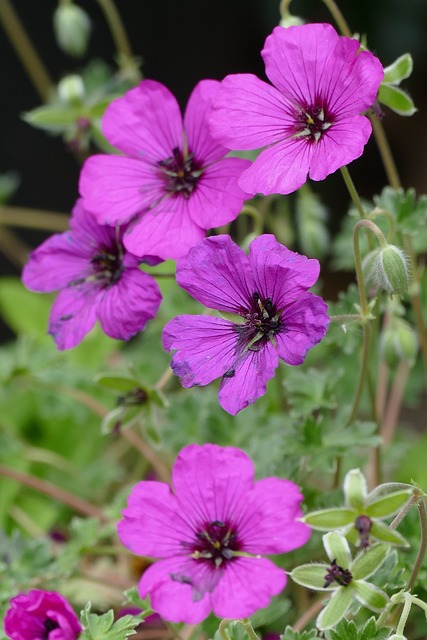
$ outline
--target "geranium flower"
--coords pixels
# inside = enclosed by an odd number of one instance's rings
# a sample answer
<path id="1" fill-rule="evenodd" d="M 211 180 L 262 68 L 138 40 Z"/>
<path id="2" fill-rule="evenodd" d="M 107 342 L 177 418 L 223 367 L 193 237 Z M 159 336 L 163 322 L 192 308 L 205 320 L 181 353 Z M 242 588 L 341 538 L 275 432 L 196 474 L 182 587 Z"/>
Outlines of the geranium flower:
<path id="1" fill-rule="evenodd" d="M 69 231 L 51 236 L 30 254 L 30 258 L 22 273 L 23 284 L 29 289 L 38 292 L 61 290 L 52 308 L 49 321 L 49 332 L 53 337 L 59 350 L 68 349 L 78 345 L 99 319 L 103 330 L 109 337 L 126 340 L 145 328 L 147 321 L 155 316 L 161 301 L 161 293 L 153 277 L 141 271 L 138 266 L 142 259 L 126 251 L 123 247 L 123 230 L 98 224 L 92 215 L 87 213 L 79 200 L 73 209 Z M 155 257 L 146 257 L 150 263 L 159 262 Z"/>
<path id="2" fill-rule="evenodd" d="M 4 621 L 4 629 L 7 636 L 12 640 L 75 640 L 82 630 L 79 620 L 67 600 L 60 593 L 37 590 L 31 590 L 26 594 L 19 594 L 10 600 L 10 607 L 7 611 Z"/>
<path id="3" fill-rule="evenodd" d="M 226 234 L 204 239 L 177 263 L 177 283 L 205 306 L 220 311 L 221 318 L 198 315 L 181 315 L 169 321 L 164 329 L 162 338 L 165 349 L 175 351 L 171 366 L 184 387 L 207 384 L 222 376 L 219 392 L 219 402 L 226 411 L 234 415 L 266 392 L 266 382 L 273 376 L 280 357 L 288 364 L 297 365 L 302 363 L 308 350 L 322 339 L 326 332 L 329 322 L 326 305 L 321 298 L 307 291 L 317 280 L 319 273 L 319 262 L 293 252 L 277 242 L 273 235 L 263 235 L 252 241 L 248 257 Z"/>
<path id="4" fill-rule="evenodd" d="M 102 121 L 102 128 L 106 139 L 126 155 L 95 155 L 87 160 L 82 170 L 80 181 L 80 189 L 86 208 L 94 214 L 100 223 L 114 225 L 132 222 L 123 240 L 128 250 L 139 255 L 157 255 L 165 259 L 175 259 L 183 255 L 204 236 L 207 229 L 225 224 L 235 219 L 240 211 L 246 195 L 238 185 L 237 180 L 243 170 L 250 164 L 247 160 L 224 157 L 228 151 L 211 137 L 207 123 L 212 101 L 220 83 L 212 80 L 201 81 L 195 88 L 189 100 L 183 120 L 176 99 L 163 84 L 150 80 L 144 81 L 108 106 Z"/>
<path id="5" fill-rule="evenodd" d="M 360 51 L 359 41 L 339 36 L 330 24 L 308 24 L 288 28 L 276 27 L 266 41 L 262 52 L 268 77 L 274 87 L 249 74 L 226 76 L 215 99 L 213 112 L 210 120 L 212 133 L 221 143 L 235 149 L 248 150 L 268 146 L 242 175 L 238 184 L 249 193 L 286 194 L 299 188 L 307 180 L 307 174 L 314 180 L 319 181 L 360 156 L 371 133 L 371 125 L 368 119 L 360 114 L 374 104 L 384 71 L 379 60 L 368 51 Z"/>
<path id="6" fill-rule="evenodd" d="M 167 484 L 147 481 L 138 483 L 133 489 L 123 514 L 124 518 L 118 525 L 118 533 L 122 543 L 134 553 L 151 556 L 160 560 L 145 570 L 139 584 L 139 594 L 143 598 L 150 594 L 152 608 L 165 619 L 174 622 L 198 623 L 212 611 L 219 617 L 236 619 L 250 616 L 258 609 L 267 606 L 272 596 L 278 594 L 286 584 L 286 572 L 261 555 L 287 552 L 306 544 L 310 534 L 309 528 L 297 520 L 301 514 L 299 505 L 302 498 L 297 486 L 288 480 L 271 477 L 254 482 L 254 467 L 249 457 L 239 449 L 208 444 L 201 446 L 192 444 L 182 449 L 174 465 L 172 476 L 173 493 Z"/>

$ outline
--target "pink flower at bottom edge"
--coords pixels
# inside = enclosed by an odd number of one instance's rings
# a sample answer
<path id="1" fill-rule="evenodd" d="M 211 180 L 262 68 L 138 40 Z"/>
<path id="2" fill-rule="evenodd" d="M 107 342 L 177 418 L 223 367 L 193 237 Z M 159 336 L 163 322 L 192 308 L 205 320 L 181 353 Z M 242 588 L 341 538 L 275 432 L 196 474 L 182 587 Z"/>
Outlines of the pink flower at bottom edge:
<path id="1" fill-rule="evenodd" d="M 13 640 L 75 640 L 81 632 L 82 628 L 76 615 L 71 606 L 63 596 L 56 592 L 50 592 L 39 590 L 32 590 L 25 594 L 19 594 L 10 600 L 10 607 L 7 611 L 4 621 L 4 629 L 7 636 Z"/>
<path id="2" fill-rule="evenodd" d="M 249 616 L 269 604 L 271 597 L 279 593 L 286 584 L 286 574 L 271 561 L 261 556 L 287 552 L 306 544 L 311 530 L 297 519 L 301 516 L 300 504 L 302 497 L 296 485 L 290 481 L 272 477 L 254 482 L 254 467 L 249 457 L 240 449 L 207 444 L 201 446 L 192 444 L 182 449 L 174 465 L 172 478 L 173 492 L 165 483 L 144 481 L 137 484 L 129 497 L 127 507 L 123 512 L 123 520 L 118 523 L 118 534 L 123 544 L 134 553 L 159 559 L 144 572 L 139 584 L 139 593 L 142 598 L 150 595 L 152 608 L 165 619 L 174 622 L 198 623 L 212 612 L 219 617 L 236 619 Z"/>

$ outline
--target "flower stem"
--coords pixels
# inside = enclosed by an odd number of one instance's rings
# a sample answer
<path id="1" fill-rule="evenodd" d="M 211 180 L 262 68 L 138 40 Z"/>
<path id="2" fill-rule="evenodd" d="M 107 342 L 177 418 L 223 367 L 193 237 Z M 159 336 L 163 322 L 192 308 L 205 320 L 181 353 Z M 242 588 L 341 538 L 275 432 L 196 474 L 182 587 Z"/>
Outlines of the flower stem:
<path id="1" fill-rule="evenodd" d="M 341 173 L 350 195 L 353 202 L 360 215 L 360 219 L 366 219 L 367 215 L 363 208 L 359 195 L 351 177 L 348 170 L 347 166 L 343 166 L 341 169 Z"/>
<path id="2" fill-rule="evenodd" d="M 132 50 L 122 21 L 119 13 L 113 0 L 97 0 L 103 12 L 115 44 L 118 57 L 118 62 L 120 67 L 134 66 Z"/>
<path id="3" fill-rule="evenodd" d="M 409 590 L 413 587 L 424 558 L 427 546 L 427 517 L 426 498 L 424 495 L 419 502 L 418 506 L 421 532 L 421 539 L 416 559 L 410 576 L 407 585 L 407 589 Z"/>
<path id="4" fill-rule="evenodd" d="M 48 101 L 53 85 L 52 81 L 37 52 L 24 29 L 22 24 L 10 1 L 8 0 L 0 0 L 0 20 L 7 35 L 40 97 L 44 103 Z"/>
<path id="5" fill-rule="evenodd" d="M 383 164 L 390 187 L 391 186 L 395 189 L 400 189 L 402 185 L 401 184 L 394 160 L 383 126 L 381 122 L 376 115 L 372 113 L 368 113 L 368 116 L 371 122 L 375 139 Z"/>
<path id="6" fill-rule="evenodd" d="M 79 497 L 72 494 L 65 490 L 32 475 L 0 465 L 0 475 L 14 480 L 20 483 L 46 495 L 70 507 L 77 512 L 87 516 L 94 517 L 106 522 L 108 520 L 103 511 L 96 506 Z"/>
<path id="7" fill-rule="evenodd" d="M 397 421 L 402 404 L 403 396 L 410 371 L 412 365 L 406 360 L 402 360 L 399 364 L 395 376 L 389 399 L 380 434 L 383 440 L 384 445 L 388 445 L 391 441 L 393 437 Z"/>
<path id="8" fill-rule="evenodd" d="M 260 640 L 260 639 L 254 630 L 251 622 L 249 618 L 245 618 L 238 621 L 241 623 L 245 630 L 250 640 Z"/>
<path id="9" fill-rule="evenodd" d="M 358 321 L 362 320 L 360 314 L 340 314 L 338 315 L 330 316 L 330 321 L 333 322 L 344 322 Z"/>
<path id="10" fill-rule="evenodd" d="M 24 243 L 13 233 L 8 229 L 0 227 L 0 250 L 10 261 L 13 264 L 20 270 L 26 263 L 31 249 Z M 0 7 L 1 5 L 1 0 L 0 1 Z"/>
<path id="11" fill-rule="evenodd" d="M 50 212 L 34 209 L 9 206 L 2 206 L 0 209 L 0 225 L 4 225 L 58 232 L 67 230 L 69 226 L 69 216 L 65 214 Z"/>
<path id="12" fill-rule="evenodd" d="M 409 593 L 405 593 L 404 596 L 405 597 L 404 606 L 396 630 L 396 635 L 403 635 L 404 629 L 411 609 L 412 603 L 412 598 Z"/>
<path id="13" fill-rule="evenodd" d="M 352 33 L 343 15 L 334 0 L 322 0 L 327 7 L 342 34 L 347 37 L 352 37 Z"/>
<path id="14" fill-rule="evenodd" d="M 121 431 L 122 437 L 132 444 L 143 456 L 152 467 L 160 480 L 168 484 L 171 484 L 171 473 L 169 469 L 157 455 L 145 442 L 140 436 L 131 429 L 125 429 Z"/>
<path id="15" fill-rule="evenodd" d="M 410 499 L 406 503 L 399 512 L 389 526 L 390 529 L 396 529 L 403 520 L 409 511 L 419 500 L 420 496 L 418 492 L 414 492 Z"/>
<path id="16" fill-rule="evenodd" d="M 298 632 L 302 631 L 305 627 L 324 606 L 325 594 L 322 594 L 319 599 L 315 600 L 312 604 L 296 622 L 293 626 L 294 631 Z"/>
<path id="17" fill-rule="evenodd" d="M 228 625 L 231 621 L 228 619 L 222 619 L 219 625 L 219 632 L 223 640 L 230 640 L 230 635 L 227 628 Z"/>

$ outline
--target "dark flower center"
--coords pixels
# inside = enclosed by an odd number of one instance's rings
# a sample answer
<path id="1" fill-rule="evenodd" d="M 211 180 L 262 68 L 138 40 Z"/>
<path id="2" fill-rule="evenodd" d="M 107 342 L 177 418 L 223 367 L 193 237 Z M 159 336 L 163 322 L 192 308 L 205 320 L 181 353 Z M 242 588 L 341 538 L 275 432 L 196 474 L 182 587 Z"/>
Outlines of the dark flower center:
<path id="1" fill-rule="evenodd" d="M 235 329 L 239 335 L 239 346 L 252 351 L 258 351 L 268 341 L 273 339 L 283 328 L 280 316 L 280 312 L 269 297 L 262 299 L 259 293 L 255 290 L 251 304 L 250 309 L 241 314 L 245 319 L 244 323 L 240 325 L 235 324 Z"/>
<path id="2" fill-rule="evenodd" d="M 341 586 L 346 587 L 350 585 L 353 579 L 353 577 L 350 571 L 338 565 L 337 564 L 335 558 L 331 564 L 326 573 L 324 577 L 325 580 L 324 587 L 325 588 L 329 586 L 334 582 Z"/>
<path id="3" fill-rule="evenodd" d="M 295 129 L 295 137 L 305 137 L 310 141 L 316 143 L 318 142 L 326 130 L 331 126 L 332 122 L 331 118 L 323 106 L 317 104 L 313 106 L 307 106 L 298 111 L 296 117 L 297 125 Z"/>
<path id="4" fill-rule="evenodd" d="M 42 640 L 47 640 L 49 639 L 49 635 L 52 630 L 59 628 L 59 624 L 55 621 L 49 618 L 46 618 L 43 623 L 44 627 L 44 631 L 42 636 Z"/>
<path id="5" fill-rule="evenodd" d="M 224 562 L 233 560 L 234 556 L 234 552 L 240 550 L 240 545 L 237 536 L 236 530 L 228 524 L 220 521 L 213 521 L 202 528 L 196 535 L 196 540 L 192 546 L 192 550 L 191 557 L 196 560 L 203 560 L 207 562 L 215 568 L 220 568 Z"/>
<path id="6" fill-rule="evenodd" d="M 368 516 L 364 515 L 359 515 L 355 520 L 354 525 L 358 532 L 360 537 L 360 548 L 365 549 L 370 546 L 370 541 L 369 534 L 372 527 L 372 521 Z"/>
<path id="7" fill-rule="evenodd" d="M 118 282 L 124 270 L 120 248 L 121 247 L 117 247 L 105 249 L 100 249 L 98 253 L 91 259 L 91 264 L 93 265 L 95 273 L 95 279 L 105 281 L 105 286 L 110 285 Z"/>
<path id="8" fill-rule="evenodd" d="M 161 172 L 165 179 L 165 187 L 167 192 L 173 194 L 182 194 L 187 200 L 195 188 L 202 172 L 201 167 L 191 153 L 183 153 L 178 147 L 174 147 L 172 156 L 163 161 L 158 162 Z"/>

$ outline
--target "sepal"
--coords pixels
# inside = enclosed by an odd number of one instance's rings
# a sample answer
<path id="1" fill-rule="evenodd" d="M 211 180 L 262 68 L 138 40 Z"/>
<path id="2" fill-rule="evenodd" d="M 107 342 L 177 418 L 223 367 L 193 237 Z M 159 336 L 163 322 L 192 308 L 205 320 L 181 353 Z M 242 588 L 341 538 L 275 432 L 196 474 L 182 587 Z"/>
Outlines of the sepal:
<path id="1" fill-rule="evenodd" d="M 323 536 L 323 542 L 325 550 L 331 562 L 335 560 L 337 564 L 344 569 L 348 569 L 352 560 L 349 546 L 345 537 L 337 532 L 333 531 L 328 533 Z"/>
<path id="2" fill-rule="evenodd" d="M 296 567 L 290 574 L 291 578 L 297 583 L 310 589 L 325 591 L 337 590 L 337 584 L 332 583 L 332 585 L 325 587 L 325 578 L 328 568 L 327 564 L 321 563 L 314 563 L 310 564 L 306 564 Z"/>
<path id="3" fill-rule="evenodd" d="M 343 508 L 330 508 L 332 509 L 327 509 L 315 511 L 308 514 L 302 519 L 305 523 L 314 529 L 327 531 L 343 527 L 352 524 L 356 516 L 354 510 Z"/>
<path id="4" fill-rule="evenodd" d="M 320 630 L 325 630 L 334 627 L 345 615 L 350 607 L 352 602 L 355 597 L 355 593 L 352 585 L 348 586 L 349 587 L 339 589 L 335 592 L 327 605 L 317 618 L 316 625 Z"/>
<path id="5" fill-rule="evenodd" d="M 354 580 L 365 579 L 377 571 L 383 563 L 390 549 L 390 545 L 383 543 L 378 543 L 361 552 L 354 560 L 351 569 Z"/>
<path id="6" fill-rule="evenodd" d="M 389 602 L 389 598 L 387 594 L 376 586 L 366 582 L 363 580 L 359 580 L 352 585 L 358 600 L 366 607 L 375 612 L 381 612 Z"/>
<path id="7" fill-rule="evenodd" d="M 363 509 L 367 493 L 367 485 L 366 480 L 360 469 L 351 469 L 346 475 L 344 481 L 344 492 L 346 505 L 351 507 L 359 511 Z"/>

